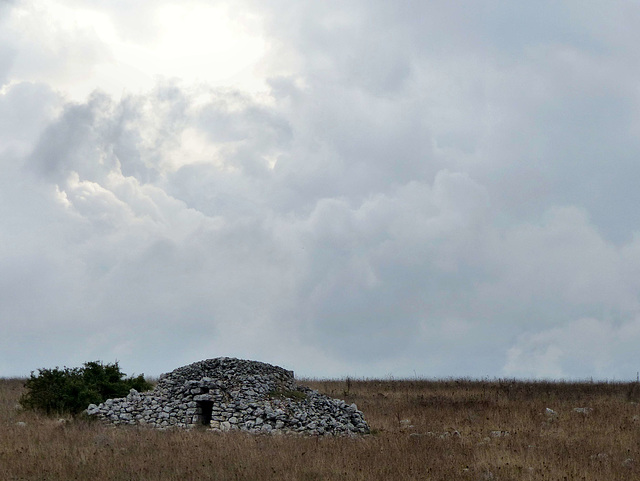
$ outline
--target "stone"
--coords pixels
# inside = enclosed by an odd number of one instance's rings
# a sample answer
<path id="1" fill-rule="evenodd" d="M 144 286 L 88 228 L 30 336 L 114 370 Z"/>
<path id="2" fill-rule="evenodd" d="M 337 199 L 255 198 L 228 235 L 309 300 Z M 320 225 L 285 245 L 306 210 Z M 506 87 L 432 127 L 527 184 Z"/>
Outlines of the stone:
<path id="1" fill-rule="evenodd" d="M 199 425 L 219 431 L 241 430 L 253 433 L 295 433 L 313 435 L 345 435 L 368 434 L 370 430 L 362 412 L 353 404 L 349 405 L 342 400 L 334 399 L 296 383 L 293 372 L 264 363 L 230 358 L 217 358 L 197 362 L 177 369 L 161 376 L 153 391 L 139 393 L 133 390 L 124 398 L 110 399 L 101 404 L 88 406 L 86 413 L 110 424 L 135 424 L 164 429 L 169 427 L 190 429 Z"/>
<path id="2" fill-rule="evenodd" d="M 137 390 L 133 389 L 130 389 L 130 391 L 128 395 L 127 396 L 127 400 L 135 400 L 139 398 L 139 394 Z"/>
<path id="3" fill-rule="evenodd" d="M 193 395 L 193 399 L 195 402 L 202 401 L 209 401 L 213 400 L 211 394 L 206 393 L 206 394 Z"/>
<path id="4" fill-rule="evenodd" d="M 587 415 L 592 412 L 593 409 L 592 408 L 584 407 L 580 407 L 572 409 L 574 412 L 582 414 Z"/>

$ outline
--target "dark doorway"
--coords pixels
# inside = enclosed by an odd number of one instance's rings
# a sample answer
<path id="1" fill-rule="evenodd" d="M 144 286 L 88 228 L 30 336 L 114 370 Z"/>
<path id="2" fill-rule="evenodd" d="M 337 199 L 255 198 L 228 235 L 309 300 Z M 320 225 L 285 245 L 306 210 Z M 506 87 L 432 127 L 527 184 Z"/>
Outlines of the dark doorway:
<path id="1" fill-rule="evenodd" d="M 211 420 L 212 417 L 213 401 L 197 401 L 197 406 L 200 418 L 201 424 L 209 427 Z"/>

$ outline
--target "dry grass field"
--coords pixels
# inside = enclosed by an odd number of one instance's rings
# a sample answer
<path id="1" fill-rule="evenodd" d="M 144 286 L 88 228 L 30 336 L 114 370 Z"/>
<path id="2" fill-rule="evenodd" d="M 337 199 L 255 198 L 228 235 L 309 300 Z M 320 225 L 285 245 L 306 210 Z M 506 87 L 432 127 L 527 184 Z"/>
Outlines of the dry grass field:
<path id="1" fill-rule="evenodd" d="M 380 381 L 309 381 L 305 384 L 326 393 L 359 404 L 371 426 L 374 434 L 359 438 L 323 438 L 247 435 L 240 433 L 217 434 L 204 429 L 191 431 L 114 428 L 79 420 L 62 421 L 15 409 L 24 384 L 22 380 L 0 379 L 0 480 L 298 480 L 640 480 L 640 386 L 635 383 L 564 383 L 450 380 Z"/>

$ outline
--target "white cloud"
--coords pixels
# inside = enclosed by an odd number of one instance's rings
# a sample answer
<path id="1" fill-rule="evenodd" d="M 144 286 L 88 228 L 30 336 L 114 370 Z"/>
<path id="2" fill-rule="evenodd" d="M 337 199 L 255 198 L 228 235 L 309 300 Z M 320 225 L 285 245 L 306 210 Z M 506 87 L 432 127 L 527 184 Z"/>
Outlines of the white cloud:
<path id="1" fill-rule="evenodd" d="M 17 81 L 48 82 L 58 88 L 76 81 L 91 74 L 96 65 L 109 60 L 110 54 L 108 46 L 100 39 L 86 17 L 55 2 L 49 1 L 22 1 L 15 4 L 11 9 L 0 37 L 3 44 L 7 45 L 15 51 L 10 73 L 12 78 Z"/>

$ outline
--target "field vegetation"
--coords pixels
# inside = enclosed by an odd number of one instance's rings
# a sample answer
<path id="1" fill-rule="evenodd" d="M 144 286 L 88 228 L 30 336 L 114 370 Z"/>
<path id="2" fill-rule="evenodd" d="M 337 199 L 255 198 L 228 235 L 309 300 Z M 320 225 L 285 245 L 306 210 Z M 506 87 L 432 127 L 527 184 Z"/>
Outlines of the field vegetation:
<path id="1" fill-rule="evenodd" d="M 219 434 L 204 429 L 162 431 L 137 428 L 114 428 L 80 418 L 60 418 L 21 409 L 19 403 L 26 380 L 0 379 L 0 480 L 10 480 L 267 480 L 621 480 L 640 479 L 640 385 L 636 383 L 571 383 L 451 380 L 377 380 L 308 381 L 303 383 L 326 394 L 355 402 L 364 413 L 374 433 L 358 438 L 321 438 L 274 435 Z"/>

